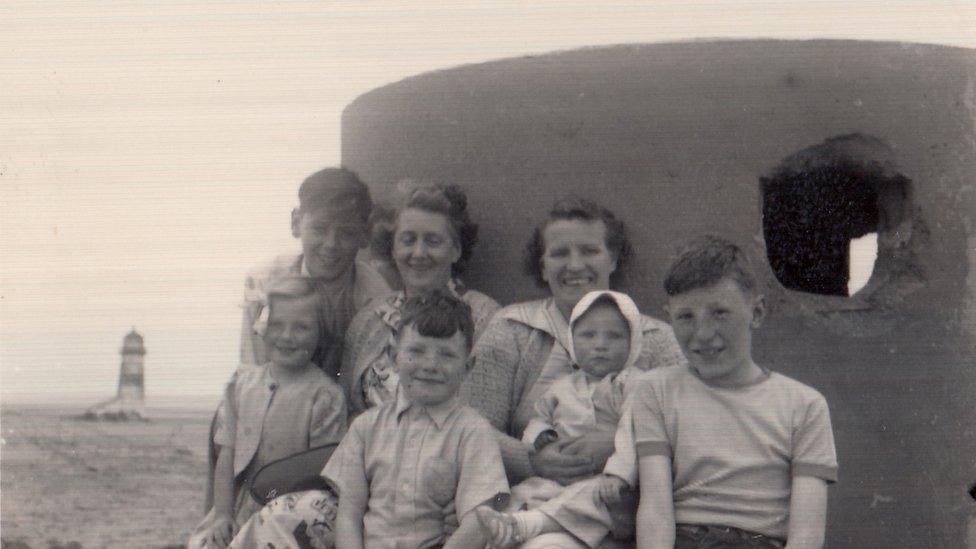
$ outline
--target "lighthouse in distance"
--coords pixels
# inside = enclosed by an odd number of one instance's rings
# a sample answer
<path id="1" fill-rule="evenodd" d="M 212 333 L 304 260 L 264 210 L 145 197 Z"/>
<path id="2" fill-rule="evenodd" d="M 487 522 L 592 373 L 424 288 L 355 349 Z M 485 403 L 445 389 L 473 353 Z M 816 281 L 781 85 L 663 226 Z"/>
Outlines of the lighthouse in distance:
<path id="1" fill-rule="evenodd" d="M 92 419 L 127 420 L 144 418 L 144 357 L 146 353 L 143 337 L 134 328 L 123 338 L 123 344 L 120 350 L 121 358 L 120 372 L 117 393 L 116 397 L 93 407 L 86 412 L 85 417 Z"/>
<path id="2" fill-rule="evenodd" d="M 122 347 L 120 351 L 122 358 L 117 398 L 142 403 L 144 399 L 144 357 L 146 353 L 143 338 L 134 328 L 124 338 Z"/>

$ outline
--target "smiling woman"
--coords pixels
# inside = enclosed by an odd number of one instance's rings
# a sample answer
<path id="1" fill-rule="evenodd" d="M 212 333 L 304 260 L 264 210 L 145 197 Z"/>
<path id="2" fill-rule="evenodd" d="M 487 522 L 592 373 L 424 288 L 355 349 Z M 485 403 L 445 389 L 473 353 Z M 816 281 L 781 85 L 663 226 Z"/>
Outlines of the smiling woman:
<path id="1" fill-rule="evenodd" d="M 393 368 L 393 353 L 401 319 L 402 307 L 408 298 L 433 289 L 447 289 L 471 307 L 476 338 L 500 306 L 491 298 L 474 290 L 467 289 L 458 277 L 471 254 L 477 239 L 477 227 L 470 219 L 467 208 L 467 197 L 458 187 L 451 185 L 404 183 L 406 197 L 394 215 L 391 228 L 379 234 L 373 248 L 385 259 L 395 265 L 403 284 L 403 290 L 373 301 L 357 313 L 347 333 L 342 364 L 341 381 L 349 396 L 351 411 L 358 413 L 369 407 L 392 400 L 400 379 Z"/>

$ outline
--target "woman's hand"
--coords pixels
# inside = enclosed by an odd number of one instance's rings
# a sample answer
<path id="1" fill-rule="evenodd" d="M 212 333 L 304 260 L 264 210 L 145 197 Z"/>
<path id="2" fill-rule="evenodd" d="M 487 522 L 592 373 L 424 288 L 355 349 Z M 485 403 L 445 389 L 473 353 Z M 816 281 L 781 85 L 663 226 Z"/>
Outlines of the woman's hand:
<path id="1" fill-rule="evenodd" d="M 562 446 L 562 453 L 587 458 L 593 465 L 593 473 L 601 472 L 607 461 L 614 451 L 614 431 L 600 428 L 590 431 L 578 438 Z"/>
<path id="2" fill-rule="evenodd" d="M 530 459 L 534 473 L 538 476 L 556 481 L 562 485 L 567 485 L 593 474 L 594 470 L 593 463 L 589 457 L 581 455 L 572 455 L 561 450 L 558 444 L 549 444 L 539 451 L 530 455 Z"/>

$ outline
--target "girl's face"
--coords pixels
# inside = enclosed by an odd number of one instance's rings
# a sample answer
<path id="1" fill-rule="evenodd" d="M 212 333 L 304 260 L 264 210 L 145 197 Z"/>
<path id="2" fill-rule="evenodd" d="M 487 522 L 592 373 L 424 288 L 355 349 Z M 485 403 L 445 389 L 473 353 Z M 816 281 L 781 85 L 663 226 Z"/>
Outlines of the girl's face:
<path id="1" fill-rule="evenodd" d="M 543 231 L 544 252 L 542 258 L 542 277 L 548 284 L 559 310 L 568 318 L 574 306 L 589 291 L 609 289 L 611 274 L 616 270 L 617 262 L 606 245 L 606 225 L 602 220 L 590 221 L 575 219 L 558 219 L 548 224 Z"/>
<path id="2" fill-rule="evenodd" d="M 574 350 L 578 366 L 592 379 L 601 379 L 607 375 L 622 370 L 627 361 L 630 350 L 630 327 L 615 305 L 607 303 L 602 303 L 592 307 L 574 323 L 572 331 Z"/>
<path id="3" fill-rule="evenodd" d="M 309 298 L 292 298 L 276 297 L 270 305 L 269 319 L 264 338 L 268 348 L 271 362 L 279 367 L 289 369 L 300 369 L 308 366 L 318 345 L 320 327 L 317 318 L 317 300 Z"/>
<path id="4" fill-rule="evenodd" d="M 430 289 L 447 286 L 451 276 L 451 267 L 460 258 L 460 250 L 453 237 L 448 219 L 444 215 L 413 208 L 408 208 L 400 213 L 397 220 L 393 245 L 393 258 L 408 294 Z"/>

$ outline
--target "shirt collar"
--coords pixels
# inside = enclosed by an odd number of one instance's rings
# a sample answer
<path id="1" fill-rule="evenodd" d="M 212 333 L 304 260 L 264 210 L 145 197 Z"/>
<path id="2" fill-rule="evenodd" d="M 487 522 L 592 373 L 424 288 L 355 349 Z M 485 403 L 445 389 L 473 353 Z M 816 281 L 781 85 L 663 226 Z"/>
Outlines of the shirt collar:
<path id="1" fill-rule="evenodd" d="M 568 324 L 556 306 L 554 299 L 552 297 L 541 300 L 522 303 L 503 309 L 499 316 L 526 325 L 532 328 L 546 333 L 558 341 L 564 348 L 568 343 L 567 338 Z"/>
<path id="2" fill-rule="evenodd" d="M 429 417 L 435 425 L 437 429 L 442 429 L 454 410 L 458 409 L 459 403 L 456 395 L 446 402 L 430 407 L 415 405 L 411 402 L 403 395 L 402 391 L 398 386 L 395 407 L 395 415 L 398 421 L 401 419 L 402 415 L 411 409 L 415 409 L 417 413 L 421 413 Z"/>
<path id="3" fill-rule="evenodd" d="M 694 367 L 689 364 L 687 367 L 691 374 L 702 383 L 710 387 L 721 389 L 735 390 L 748 388 L 756 386 L 769 379 L 772 373 L 768 368 L 761 366 L 762 374 L 755 379 L 744 383 L 730 384 L 719 383 L 707 380 L 702 377 Z"/>

